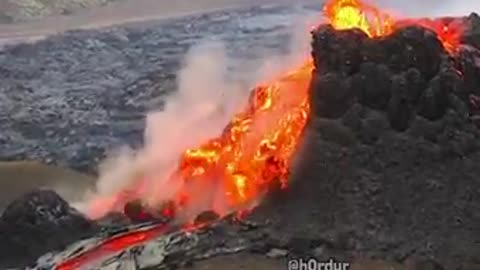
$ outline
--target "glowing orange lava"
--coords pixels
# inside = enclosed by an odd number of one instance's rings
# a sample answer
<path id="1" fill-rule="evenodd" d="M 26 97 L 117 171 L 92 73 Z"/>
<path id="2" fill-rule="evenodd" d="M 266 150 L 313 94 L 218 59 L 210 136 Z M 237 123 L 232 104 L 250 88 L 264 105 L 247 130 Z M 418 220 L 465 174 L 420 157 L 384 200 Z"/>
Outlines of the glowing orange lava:
<path id="1" fill-rule="evenodd" d="M 220 181 L 225 193 L 226 205 L 211 207 L 218 213 L 225 214 L 225 209 L 237 209 L 250 204 L 262 195 L 273 181 L 279 181 L 284 188 L 287 184 L 288 170 L 293 153 L 299 140 L 308 115 L 308 106 L 307 93 L 313 64 L 308 63 L 302 67 L 282 77 L 274 82 L 257 87 L 253 91 L 247 108 L 242 112 L 236 114 L 221 136 L 210 140 L 196 148 L 186 150 L 181 158 L 177 174 L 186 183 L 177 197 L 184 202 L 189 200 L 188 196 L 196 196 L 188 190 L 190 185 L 207 181 Z M 171 179 L 177 180 L 178 176 Z"/>
<path id="2" fill-rule="evenodd" d="M 108 239 L 92 249 L 88 250 L 87 252 L 81 253 L 74 257 L 56 266 L 54 270 L 72 270 L 79 269 L 87 264 L 106 256 L 112 255 L 125 249 L 142 243 L 160 235 L 167 233 L 169 229 L 167 226 L 162 225 L 160 226 L 155 226 L 151 228 L 143 230 L 131 232 L 113 237 Z"/>
<path id="3" fill-rule="evenodd" d="M 393 30 L 394 19 L 389 14 L 384 12 L 373 6 L 359 0 L 332 0 L 327 2 L 324 8 L 324 12 L 329 22 L 334 28 L 339 30 L 357 28 L 361 30 L 371 37 L 376 37 L 385 36 L 391 33 Z"/>
<path id="4" fill-rule="evenodd" d="M 271 82 L 256 87 L 252 93 L 247 107 L 235 116 L 220 135 L 207 141 L 195 148 L 185 150 L 180 158 L 177 169 L 165 183 L 180 186 L 173 196 L 172 201 L 175 206 L 175 214 L 187 212 L 188 207 L 197 203 L 194 199 L 200 196 L 209 196 L 213 197 L 208 208 L 222 215 L 234 210 L 245 209 L 255 203 L 276 180 L 283 187 L 287 187 L 289 168 L 309 113 L 308 100 L 308 87 L 313 66 L 310 60 L 305 65 Z M 324 7 L 324 13 L 327 20 L 335 29 L 347 29 L 358 28 L 372 38 L 379 38 L 391 34 L 396 28 L 411 24 L 418 24 L 435 31 L 447 50 L 452 53 L 458 46 L 462 31 L 461 27 L 452 23 L 446 24 L 441 20 L 397 20 L 387 13 L 360 0 L 329 0 Z M 124 205 L 128 200 L 142 198 L 140 190 L 148 189 L 140 180 L 136 186 L 119 194 L 114 198 L 106 198 L 96 201 L 96 206 L 108 201 L 118 205 Z M 206 194 L 205 189 L 211 186 L 220 187 L 222 194 Z"/>
<path id="5" fill-rule="evenodd" d="M 324 12 L 330 24 L 336 29 L 351 29 L 356 28 L 361 30 L 369 36 L 373 38 L 386 36 L 390 34 L 395 30 L 405 26 L 416 25 L 424 27 L 434 32 L 445 48 L 451 54 L 455 53 L 459 46 L 463 34 L 465 30 L 465 25 L 460 19 L 455 20 L 446 18 L 431 20 L 433 19 L 416 19 L 400 20 L 395 18 L 391 15 L 367 3 L 360 0 L 329 0 L 324 7 Z"/>
<path id="6" fill-rule="evenodd" d="M 232 210 L 239 210 L 239 219 L 248 208 L 266 192 L 271 184 L 277 181 L 282 187 L 286 187 L 292 158 L 298 144 L 309 113 L 308 92 L 313 65 L 310 60 L 304 65 L 272 82 L 258 86 L 252 93 L 247 108 L 234 116 L 230 123 L 218 137 L 209 140 L 195 148 L 187 149 L 180 158 L 178 167 L 167 183 L 181 184 L 172 201 L 164 202 L 167 207 L 159 207 L 158 212 L 162 212 L 166 216 L 174 216 L 185 211 L 205 189 L 199 187 L 209 187 L 214 182 L 223 190 L 221 205 L 212 199 L 209 209 L 223 215 Z M 462 25 L 457 22 L 438 20 L 394 20 L 392 16 L 359 0 L 331 0 L 326 3 L 324 10 L 328 22 L 336 29 L 360 29 L 373 38 L 386 36 L 399 27 L 411 24 L 421 25 L 435 31 L 448 52 L 454 52 L 458 46 L 463 29 Z M 77 269 L 88 262 L 138 244 L 165 233 L 168 229 L 161 224 L 148 230 L 133 232 L 106 240 L 105 242 L 57 266 L 56 270 L 66 270 Z M 113 206 L 123 205 L 130 200 L 141 198 L 142 190 L 146 190 L 145 182 L 139 181 L 135 187 L 117 194 L 112 198 L 102 198 L 94 202 L 94 207 L 106 204 Z"/>
<path id="7" fill-rule="evenodd" d="M 192 193 L 185 192 L 188 188 L 188 183 L 220 180 L 224 186 L 227 200 L 227 209 L 234 209 L 249 204 L 260 197 L 271 183 L 279 180 L 283 188 L 287 186 L 288 174 L 292 156 L 300 139 L 309 112 L 307 92 L 313 65 L 309 62 L 302 67 L 284 76 L 273 82 L 257 87 L 253 92 L 247 108 L 242 112 L 234 116 L 232 120 L 221 136 L 210 140 L 196 148 L 186 150 L 181 159 L 177 174 L 186 183 L 180 194 L 183 201 L 190 196 L 196 196 Z M 395 27 L 395 21 L 393 17 L 372 6 L 358 0 L 330 0 L 324 7 L 324 13 L 330 24 L 337 29 L 346 29 L 359 28 L 371 37 L 381 37 L 391 34 Z M 454 29 L 427 23 L 420 24 L 429 28 L 436 32 L 446 49 L 453 50 L 458 44 L 459 33 Z M 225 210 L 212 205 L 213 210 L 223 214 Z"/>

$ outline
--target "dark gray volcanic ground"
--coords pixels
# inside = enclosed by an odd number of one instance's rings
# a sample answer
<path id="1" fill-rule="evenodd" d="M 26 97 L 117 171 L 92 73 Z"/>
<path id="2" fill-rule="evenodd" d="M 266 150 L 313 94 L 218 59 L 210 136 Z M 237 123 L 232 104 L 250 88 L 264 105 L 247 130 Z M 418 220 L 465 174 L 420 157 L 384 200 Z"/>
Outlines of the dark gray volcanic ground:
<path id="1" fill-rule="evenodd" d="M 110 28 L 100 31 L 75 31 L 52 37 L 34 44 L 24 44 L 3 48 L 0 53 L 0 127 L 3 131 L 0 135 L 0 160 L 16 160 L 31 159 L 68 166 L 85 171 L 95 171 L 95 166 L 106 150 L 123 145 L 140 145 L 142 140 L 145 112 L 161 108 L 165 95 L 175 89 L 175 75 L 182 62 L 183 57 L 190 47 L 206 39 L 220 40 L 225 42 L 230 56 L 244 63 L 238 65 L 252 74 L 260 67 L 262 54 L 279 55 L 286 53 L 290 31 L 289 27 L 298 19 L 319 11 L 318 7 L 265 6 L 267 7 L 200 15 L 139 26 Z"/>

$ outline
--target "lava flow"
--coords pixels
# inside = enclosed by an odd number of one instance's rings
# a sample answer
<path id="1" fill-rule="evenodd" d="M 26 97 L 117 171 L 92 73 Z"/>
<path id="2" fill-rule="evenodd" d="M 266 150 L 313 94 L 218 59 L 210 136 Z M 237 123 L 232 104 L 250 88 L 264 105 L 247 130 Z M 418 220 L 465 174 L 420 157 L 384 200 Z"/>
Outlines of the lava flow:
<path id="1" fill-rule="evenodd" d="M 102 258 L 102 257 L 119 252 L 129 247 L 137 245 L 170 231 L 166 225 L 162 225 L 160 226 L 155 226 L 151 228 L 143 230 L 130 232 L 125 235 L 120 235 L 106 240 L 99 245 L 60 264 L 55 267 L 56 270 L 69 270 L 78 269 L 86 264 Z"/>
<path id="2" fill-rule="evenodd" d="M 152 213 L 174 213 L 187 221 L 202 211 L 211 210 L 223 215 L 235 210 L 249 208 L 256 203 L 272 184 L 279 184 L 286 188 L 290 162 L 299 140 L 309 112 L 308 103 L 308 87 L 313 66 L 309 61 L 305 65 L 274 81 L 254 88 L 247 108 L 233 117 L 231 121 L 220 136 L 207 141 L 196 148 L 186 150 L 181 157 L 177 168 L 168 179 L 153 187 L 141 178 L 133 186 L 109 198 L 100 198 L 92 203 L 92 209 L 121 210 L 126 203 L 133 200 L 143 200 Z M 331 0 L 326 3 L 323 11 L 329 23 L 337 30 L 358 28 L 372 38 L 380 38 L 388 35 L 400 27 L 411 25 L 420 25 L 433 31 L 449 52 L 453 53 L 458 46 L 463 31 L 462 24 L 455 21 L 441 19 L 437 20 L 399 20 L 375 7 L 359 0 Z M 160 198 L 158 190 L 164 190 L 167 185 L 175 188 L 169 198 Z M 168 209 L 163 208 L 166 202 Z"/>
<path id="3" fill-rule="evenodd" d="M 312 62 L 308 61 L 305 65 L 274 81 L 257 87 L 253 90 L 248 106 L 234 117 L 221 135 L 208 141 L 193 149 L 187 149 L 180 158 L 178 167 L 165 184 L 177 187 L 172 197 L 168 199 L 169 208 L 168 213 L 175 213 L 187 220 L 198 214 L 199 210 L 192 211 L 191 206 L 197 207 L 207 201 L 209 205 L 203 205 L 200 211 L 211 210 L 223 215 L 233 211 L 252 207 L 273 184 L 286 188 L 291 160 L 301 136 L 309 112 L 308 101 L 308 88 L 313 67 Z M 384 36 L 391 32 L 393 20 L 389 15 L 357 0 L 334 0 L 328 2 L 324 10 L 327 19 L 336 29 L 360 28 L 372 37 Z M 131 187 L 109 198 L 99 198 L 92 203 L 93 212 L 98 209 L 121 210 L 126 203 L 140 198 L 145 201 L 146 207 L 158 213 L 164 212 L 165 201 L 156 200 L 156 195 L 151 193 L 152 189 L 164 187 L 146 187 L 145 182 L 140 179 Z"/>
<path id="4" fill-rule="evenodd" d="M 246 209 L 253 206 L 269 189 L 275 183 L 284 188 L 288 186 L 289 167 L 300 139 L 309 114 L 308 92 L 313 64 L 309 61 L 304 65 L 274 81 L 255 88 L 251 95 L 247 108 L 233 117 L 231 121 L 220 136 L 207 141 L 196 148 L 186 150 L 181 157 L 177 168 L 165 184 L 179 186 L 169 201 L 159 202 L 154 207 L 159 214 L 178 217 L 192 210 L 190 206 L 199 204 L 199 197 L 210 197 L 209 204 L 201 210 L 212 210 L 221 215 L 237 210 Z M 359 0 L 330 0 L 325 5 L 324 12 L 329 23 L 336 29 L 340 30 L 358 28 L 372 38 L 380 38 L 390 34 L 399 27 L 411 24 L 421 25 L 434 31 L 449 52 L 454 52 L 458 46 L 463 29 L 461 25 L 447 20 L 399 20 L 380 10 Z M 82 259 L 74 258 L 64 263 L 56 269 L 74 269 L 90 258 L 97 258 L 96 250 L 102 250 L 102 256 L 119 251 L 117 247 L 126 248 L 159 235 L 155 233 L 146 235 L 138 242 L 138 233 L 128 233 L 108 241 L 108 247 L 98 247 L 80 255 Z M 135 186 L 110 198 L 104 198 L 93 203 L 94 207 L 108 201 L 111 208 L 122 207 L 129 202 L 144 198 L 145 183 L 139 180 Z M 222 192 L 208 192 L 209 187 Z M 160 205 L 168 205 L 167 209 Z"/>
<path id="5" fill-rule="evenodd" d="M 287 74 L 272 82 L 256 87 L 252 92 L 247 108 L 234 116 L 221 135 L 207 141 L 196 148 L 185 150 L 171 176 L 159 186 L 153 187 L 148 185 L 144 179 L 140 179 L 127 189 L 110 197 L 103 197 L 93 201 L 91 210 L 102 209 L 119 211 L 129 202 L 134 200 L 144 202 L 149 212 L 161 216 L 165 214 L 181 217 L 186 223 L 202 211 L 212 210 L 222 215 L 236 210 L 252 208 L 272 184 L 286 187 L 291 160 L 301 136 L 309 112 L 308 101 L 308 88 L 313 67 L 312 62 L 308 61 L 305 65 Z M 453 53 L 457 48 L 463 32 L 463 24 L 449 19 L 427 20 L 397 19 L 375 7 L 358 0 L 330 0 L 325 5 L 323 10 L 329 24 L 338 30 L 358 28 L 372 38 L 383 38 L 399 28 L 411 25 L 420 25 L 435 32 L 447 51 Z M 168 199 L 160 198 L 155 190 L 167 187 L 176 186 Z"/>

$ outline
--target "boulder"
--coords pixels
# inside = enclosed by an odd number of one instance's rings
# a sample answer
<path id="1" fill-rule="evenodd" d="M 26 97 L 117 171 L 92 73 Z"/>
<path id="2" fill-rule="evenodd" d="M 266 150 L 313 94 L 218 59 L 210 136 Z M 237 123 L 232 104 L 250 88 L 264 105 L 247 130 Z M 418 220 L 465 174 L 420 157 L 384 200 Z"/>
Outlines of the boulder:
<path id="1" fill-rule="evenodd" d="M 9 204 L 0 218 L 0 268 L 10 267 L 29 264 L 39 256 L 50 251 L 59 250 L 80 239 L 91 236 L 97 232 L 99 228 L 95 223 L 84 216 L 79 212 L 73 208 L 55 192 L 50 190 L 35 190 L 15 200 Z"/>

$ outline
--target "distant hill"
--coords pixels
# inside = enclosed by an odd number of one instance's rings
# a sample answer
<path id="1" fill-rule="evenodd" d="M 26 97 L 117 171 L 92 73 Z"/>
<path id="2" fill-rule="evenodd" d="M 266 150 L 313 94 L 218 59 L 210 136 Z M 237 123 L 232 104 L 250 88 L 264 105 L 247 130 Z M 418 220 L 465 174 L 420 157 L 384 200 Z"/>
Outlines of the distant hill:
<path id="1" fill-rule="evenodd" d="M 29 21 L 33 19 L 37 19 L 53 15 L 68 15 L 84 9 L 94 8 L 96 7 L 103 6 L 115 1 L 124 1 L 122 0 L 2 0 L 0 3 L 0 23 L 8 23 Z"/>

